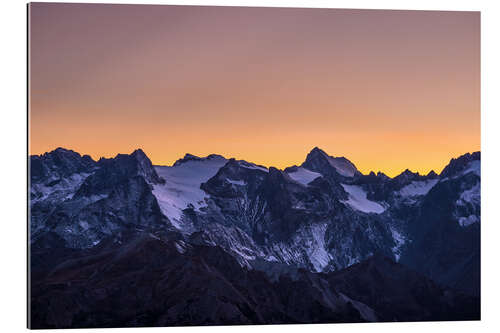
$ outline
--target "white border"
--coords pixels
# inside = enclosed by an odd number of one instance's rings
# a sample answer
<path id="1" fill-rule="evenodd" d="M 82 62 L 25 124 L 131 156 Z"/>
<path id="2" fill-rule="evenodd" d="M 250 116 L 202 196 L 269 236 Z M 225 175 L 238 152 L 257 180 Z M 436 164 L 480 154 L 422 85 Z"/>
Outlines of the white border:
<path id="1" fill-rule="evenodd" d="M 313 330 L 320 332 L 339 330 L 350 332 L 368 331 L 373 332 L 411 332 L 452 330 L 457 333 L 500 328 L 498 311 L 500 271 L 496 256 L 499 252 L 500 222 L 496 213 L 497 191 L 500 187 L 499 150 L 495 144 L 500 141 L 498 134 L 499 107 L 498 98 L 500 91 L 498 79 L 500 58 L 499 45 L 500 18 L 498 1 L 444 0 L 395 1 L 383 0 L 374 1 L 350 0 L 329 1 L 323 0 L 274 0 L 270 1 L 252 0 L 142 1 L 138 0 L 130 1 L 74 1 L 69 0 L 53 2 L 70 2 L 158 4 L 258 6 L 291 7 L 341 8 L 441 10 L 468 10 L 481 11 L 482 31 L 482 117 L 482 212 L 482 322 L 391 323 L 383 324 L 284 325 L 278 326 L 239 326 L 192 328 L 168 328 L 176 332 L 246 332 L 257 329 L 263 332 Z M 0 170 L 1 181 L 0 200 L 2 209 L 0 247 L 1 260 L 0 303 L 0 325 L 5 332 L 17 332 L 26 330 L 26 97 L 26 5 L 21 1 L 5 0 L 0 4 L 2 16 L 0 34 L 2 45 L 1 57 L 2 73 L 0 81 L 1 101 L 1 140 L 2 144 Z M 158 331 L 166 328 L 134 329 L 134 332 Z M 108 332 L 108 330 L 80 330 L 77 332 Z M 131 329 L 114 329 L 117 332 Z"/>

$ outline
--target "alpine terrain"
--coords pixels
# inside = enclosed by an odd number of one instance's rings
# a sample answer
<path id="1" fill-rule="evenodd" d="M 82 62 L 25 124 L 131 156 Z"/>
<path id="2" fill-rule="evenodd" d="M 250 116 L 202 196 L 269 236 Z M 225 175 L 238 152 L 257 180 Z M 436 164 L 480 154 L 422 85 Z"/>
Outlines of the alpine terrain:
<path id="1" fill-rule="evenodd" d="M 301 164 L 281 170 L 214 154 L 204 157 L 187 154 L 170 166 L 155 166 L 141 149 L 96 161 L 71 150 L 59 148 L 46 154 L 30 156 L 29 194 L 30 306 L 29 321 L 31 328 L 71 328 L 94 327 L 355 322 L 447 320 L 480 320 L 480 152 L 469 153 L 452 159 L 441 172 L 422 175 L 406 170 L 394 178 L 379 173 L 362 174 L 346 157 L 332 157 L 319 148 L 312 149 Z"/>

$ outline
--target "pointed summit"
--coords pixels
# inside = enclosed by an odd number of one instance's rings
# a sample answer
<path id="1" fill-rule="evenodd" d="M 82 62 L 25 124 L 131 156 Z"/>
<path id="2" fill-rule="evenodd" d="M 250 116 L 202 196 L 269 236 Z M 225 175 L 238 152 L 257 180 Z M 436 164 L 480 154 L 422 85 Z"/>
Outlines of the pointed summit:
<path id="1" fill-rule="evenodd" d="M 131 155 L 132 156 L 134 156 L 141 159 L 147 158 L 146 154 L 144 152 L 141 148 L 137 148 L 139 149 L 134 150 Z"/>
<path id="2" fill-rule="evenodd" d="M 151 161 L 147 156 L 142 149 L 138 148 L 129 156 L 136 162 L 137 174 L 141 175 L 149 182 L 155 184 L 162 183 L 165 181 L 159 177 L 154 168 Z"/>
<path id="3" fill-rule="evenodd" d="M 386 180 L 384 179 L 389 179 L 391 178 L 384 173 L 380 171 L 377 172 L 377 177 Z"/>
<path id="4" fill-rule="evenodd" d="M 110 189 L 116 188 L 118 186 L 128 186 L 131 181 L 151 185 L 165 183 L 165 179 L 161 178 L 155 170 L 150 160 L 147 156 L 140 148 L 129 154 L 119 154 L 113 158 L 101 158 L 97 163 L 97 168 L 94 173 L 87 177 L 76 193 L 74 197 L 88 197 L 92 195 L 109 194 Z"/>
<path id="5" fill-rule="evenodd" d="M 164 183 L 163 179 L 159 177 L 154 168 L 151 161 L 141 148 L 140 148 L 133 151 L 130 155 L 126 154 L 119 154 L 114 158 L 101 158 L 98 162 L 98 164 L 101 169 L 97 173 L 103 172 L 116 177 L 125 178 L 137 176 L 143 176 L 148 183 L 155 184 Z"/>
<path id="6" fill-rule="evenodd" d="M 436 174 L 434 170 L 431 170 L 426 176 L 426 178 L 431 179 L 437 178 L 439 177 L 437 173 Z"/>
<path id="7" fill-rule="evenodd" d="M 326 154 L 323 150 L 316 146 L 310 151 L 310 154 L 321 153 L 326 155 Z"/>
<path id="8" fill-rule="evenodd" d="M 398 175 L 393 178 L 394 181 L 400 184 L 405 184 L 411 181 L 416 180 L 420 177 L 419 172 L 415 173 L 408 169 L 406 169 Z"/>
<path id="9" fill-rule="evenodd" d="M 301 166 L 307 169 L 321 173 L 328 173 L 332 171 L 332 169 L 338 174 L 345 177 L 352 177 L 357 174 L 359 174 L 359 172 L 353 163 L 344 157 L 336 157 L 330 156 L 318 147 L 314 147 L 308 155 L 307 154 L 306 160 Z"/>

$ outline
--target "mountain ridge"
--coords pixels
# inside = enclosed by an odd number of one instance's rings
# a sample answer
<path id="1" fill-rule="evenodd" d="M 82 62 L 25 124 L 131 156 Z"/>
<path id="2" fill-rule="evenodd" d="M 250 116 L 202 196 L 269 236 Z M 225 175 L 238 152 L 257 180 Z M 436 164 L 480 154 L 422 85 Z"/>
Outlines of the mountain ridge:
<path id="1" fill-rule="evenodd" d="M 191 160 L 201 160 L 214 158 L 233 159 L 233 157 L 227 158 L 224 155 L 216 153 L 212 153 L 204 157 L 199 156 L 189 153 L 185 153 L 184 157 L 178 159 L 170 165 L 158 164 L 152 164 L 155 166 L 173 166 Z M 469 156 L 473 159 L 477 159 L 478 155 L 480 158 L 480 151 L 475 151 L 471 152 L 466 152 L 456 157 L 450 157 L 449 163 L 445 165 L 439 175 L 443 172 L 446 167 L 454 160 L 459 160 L 465 157 Z M 400 176 L 406 172 L 410 172 L 418 174 L 420 172 L 412 172 L 410 167 L 391 177 L 386 175 L 382 170 L 375 171 L 373 169 L 365 174 L 358 171 L 361 175 L 367 176 L 374 172 L 377 175 L 393 178 Z M 329 155 L 319 147 L 315 146 L 306 155 L 306 159 L 302 164 L 306 162 L 308 155 L 312 152 L 320 152 L 325 155 L 336 159 L 345 160 L 355 168 L 356 168 L 355 164 L 345 157 L 341 156 L 334 157 Z M 58 147 L 46 153 L 29 155 L 29 159 L 35 159 L 58 151 L 76 152 L 68 148 Z M 432 176 L 436 175 L 435 170 L 431 170 L 424 176 Z M 276 169 L 284 171 L 288 168 L 299 167 L 296 165 L 290 165 L 282 169 L 278 168 Z M 81 156 L 86 157 L 95 162 L 90 155 L 79 155 Z M 259 165 L 268 169 L 275 166 L 271 165 L 267 166 Z M 140 147 L 134 150 L 135 151 L 139 150 L 144 153 Z M 110 158 L 100 157 L 97 161 L 101 159 L 108 159 Z M 119 152 L 115 157 L 118 155 L 127 155 Z"/>
<path id="2" fill-rule="evenodd" d="M 451 160 L 446 172 L 423 175 L 406 170 L 396 177 L 390 178 L 381 173 L 364 175 L 352 168 L 345 158 L 337 160 L 317 148 L 307 163 L 282 170 L 272 167 L 268 168 L 243 160 L 229 159 L 213 154 L 203 158 L 188 154 L 172 166 L 155 166 L 142 150 L 94 161 L 73 151 L 63 149 L 34 157 L 30 172 L 30 243 L 35 255 L 43 255 L 45 259 L 32 258 L 34 263 L 66 260 L 70 254 L 105 251 L 107 245 L 132 246 L 130 235 L 139 234 L 177 244 L 181 252 L 186 247 L 216 247 L 232 258 L 242 270 L 263 271 L 273 281 L 283 275 L 293 280 L 299 271 L 320 274 L 335 273 L 367 260 L 375 255 L 380 255 L 417 272 L 441 288 L 449 288 L 473 297 L 478 297 L 480 290 L 480 153 L 466 154 Z M 341 303 L 351 298 L 351 305 L 366 318 L 372 318 L 367 299 L 362 304 L 344 289 Z M 405 308 L 408 321 L 419 318 L 409 316 L 411 309 Z M 377 320 L 390 317 L 390 310 L 385 315 L 377 314 Z M 441 302 L 437 294 L 431 292 L 433 301 Z M 382 280 L 391 280 L 389 275 Z"/>

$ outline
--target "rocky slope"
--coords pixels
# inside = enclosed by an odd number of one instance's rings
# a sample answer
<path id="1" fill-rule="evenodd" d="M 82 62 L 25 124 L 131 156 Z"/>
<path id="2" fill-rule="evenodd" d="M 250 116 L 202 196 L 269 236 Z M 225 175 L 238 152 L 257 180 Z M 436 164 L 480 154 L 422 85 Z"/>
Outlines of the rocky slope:
<path id="1" fill-rule="evenodd" d="M 478 299 L 441 287 L 419 274 L 380 256 L 376 256 L 344 270 L 326 274 L 299 270 L 270 277 L 266 271 L 242 268 L 234 258 L 218 246 L 192 245 L 180 239 L 173 241 L 171 237 L 154 235 L 145 231 L 125 235 L 121 243 L 108 238 L 96 247 L 68 252 L 59 249 L 50 254 L 44 249 L 36 248 L 32 254 L 40 259 L 32 265 L 32 328 L 56 328 L 199 325 L 308 323 L 428 320 L 462 320 L 479 318 Z"/>

